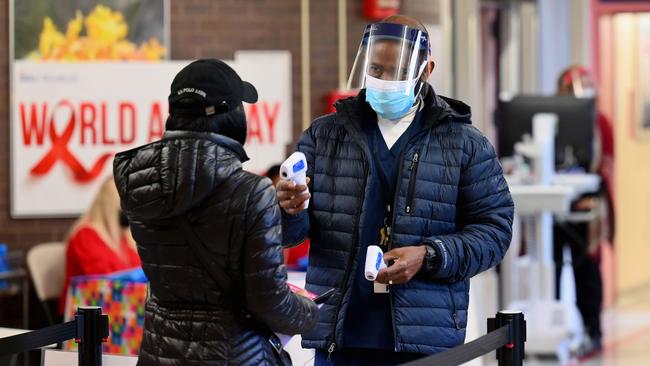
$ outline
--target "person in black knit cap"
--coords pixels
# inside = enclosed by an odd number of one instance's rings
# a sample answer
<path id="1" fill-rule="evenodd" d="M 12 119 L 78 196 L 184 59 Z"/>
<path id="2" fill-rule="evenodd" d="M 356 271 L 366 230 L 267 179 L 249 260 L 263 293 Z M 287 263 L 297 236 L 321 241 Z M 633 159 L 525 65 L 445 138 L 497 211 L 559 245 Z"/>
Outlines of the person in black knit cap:
<path id="1" fill-rule="evenodd" d="M 246 118 L 242 102 L 257 102 L 257 92 L 252 85 L 241 80 L 234 70 L 218 59 L 204 59 L 193 62 L 180 71 L 171 85 L 170 114 L 162 140 L 117 155 L 114 162 L 114 174 L 124 212 L 128 218 L 145 273 L 150 281 L 150 293 L 146 305 L 144 334 L 137 365 L 275 365 L 286 361 L 287 354 L 278 347 L 271 332 L 294 334 L 305 332 L 316 326 L 317 308 L 313 301 L 292 292 L 286 283 L 287 275 L 282 256 L 281 215 L 271 180 L 242 170 L 242 163 L 248 159 L 243 147 L 246 137 Z M 230 280 L 230 286 L 224 286 L 223 276 Z"/>

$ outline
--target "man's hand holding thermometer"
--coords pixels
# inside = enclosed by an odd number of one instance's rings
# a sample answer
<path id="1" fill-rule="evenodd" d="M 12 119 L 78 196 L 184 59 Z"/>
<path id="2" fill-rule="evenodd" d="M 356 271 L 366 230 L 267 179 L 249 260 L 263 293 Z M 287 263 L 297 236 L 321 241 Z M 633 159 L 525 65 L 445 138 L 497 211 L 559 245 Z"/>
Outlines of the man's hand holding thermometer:
<path id="1" fill-rule="evenodd" d="M 300 152 L 295 152 L 281 165 L 280 172 L 281 180 L 276 187 L 278 200 L 281 207 L 287 214 L 294 215 L 298 214 L 308 207 L 309 203 L 310 195 L 307 185 L 310 179 L 306 176 L 307 168 L 307 163 L 305 155 Z"/>
<path id="2" fill-rule="evenodd" d="M 373 282 L 373 288 L 375 293 L 388 293 L 388 287 L 385 285 L 374 281 L 378 278 L 377 277 L 379 272 L 387 267 L 386 263 L 384 261 L 384 257 L 382 249 L 378 246 L 374 245 L 370 245 L 367 249 L 364 272 L 364 275 L 367 280 Z"/>
<path id="3" fill-rule="evenodd" d="M 367 280 L 375 282 L 375 292 L 385 292 L 378 289 L 382 289 L 377 284 L 392 285 L 402 284 L 409 281 L 419 272 L 422 267 L 426 250 L 424 246 L 411 246 L 392 249 L 388 252 L 384 254 L 379 246 L 372 245 L 368 247 L 367 251 L 364 274 Z"/>

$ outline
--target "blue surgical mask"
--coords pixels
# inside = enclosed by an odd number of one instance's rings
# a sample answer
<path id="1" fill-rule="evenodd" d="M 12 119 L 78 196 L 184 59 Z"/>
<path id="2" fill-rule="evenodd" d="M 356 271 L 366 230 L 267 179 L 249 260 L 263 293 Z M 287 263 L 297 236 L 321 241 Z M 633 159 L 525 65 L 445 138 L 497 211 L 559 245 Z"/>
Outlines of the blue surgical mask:
<path id="1" fill-rule="evenodd" d="M 393 120 L 398 119 L 406 115 L 415 102 L 414 86 L 406 90 L 402 85 L 409 81 L 387 81 L 374 78 L 370 76 L 366 76 L 366 100 L 371 106 L 374 111 L 382 118 Z"/>
<path id="2" fill-rule="evenodd" d="M 418 93 L 414 92 L 420 75 L 425 67 L 421 67 L 417 77 L 411 80 L 397 81 L 389 81 L 380 79 L 367 75 L 365 80 L 366 92 L 366 100 L 372 108 L 380 117 L 391 120 L 399 119 L 407 114 L 414 104 Z M 423 66 L 427 65 L 423 63 Z"/>

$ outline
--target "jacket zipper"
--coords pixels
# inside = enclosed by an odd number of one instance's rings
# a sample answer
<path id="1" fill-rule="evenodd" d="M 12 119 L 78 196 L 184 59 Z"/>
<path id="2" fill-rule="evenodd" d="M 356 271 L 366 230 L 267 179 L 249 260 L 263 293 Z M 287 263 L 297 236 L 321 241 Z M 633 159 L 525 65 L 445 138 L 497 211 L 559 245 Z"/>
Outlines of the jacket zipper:
<path id="1" fill-rule="evenodd" d="M 408 189 L 407 193 L 407 197 L 405 211 L 407 214 L 411 214 L 413 209 L 413 199 L 416 180 L 417 171 L 419 164 L 419 153 L 420 152 L 416 151 L 413 156 L 411 163 L 411 170 Z"/>
<path id="2" fill-rule="evenodd" d="M 341 305 L 345 292 L 345 285 L 348 281 L 355 250 L 352 250 L 350 253 L 346 270 L 343 281 L 340 287 L 342 290 L 335 309 L 335 315 L 330 338 L 328 337 L 329 342 L 328 349 L 328 360 L 331 360 L 331 354 L 336 350 L 336 336 L 335 332 Z M 399 195 L 399 185 L 402 175 L 402 168 L 405 154 L 408 149 L 408 144 L 416 137 L 421 134 L 418 133 L 416 136 L 412 136 L 407 142 L 407 146 L 402 152 L 399 161 L 400 164 L 394 197 L 393 208 L 397 207 L 397 199 Z M 365 198 L 365 190 L 369 173 L 368 164 L 368 155 L 364 149 L 364 145 L 360 148 L 366 156 L 365 169 L 366 178 L 364 182 L 364 188 L 361 199 L 361 206 L 358 210 L 356 216 L 359 218 Z M 389 299 L 391 314 L 391 318 L 394 342 L 394 348 L 397 352 L 397 345 L 396 326 L 394 316 L 394 311 L 393 298 L 391 293 L 389 293 Z M 390 233 L 388 243 L 388 250 L 392 249 L 392 233 Z M 353 243 L 357 243 L 359 236 L 359 230 L 356 230 Z M 390 230 L 394 227 L 395 219 L 395 214 L 392 215 Z"/>
<path id="3" fill-rule="evenodd" d="M 400 185 L 402 178 L 402 172 L 406 153 L 409 148 L 405 148 L 402 152 L 399 158 L 399 166 L 398 177 L 396 183 L 395 190 L 392 207 L 393 212 L 390 224 L 391 234 L 388 241 L 388 250 L 392 249 L 392 241 L 396 217 L 398 196 L 399 198 Z M 419 153 L 420 152 L 416 151 L 412 160 L 419 160 Z M 416 137 L 420 135 L 412 136 L 407 142 L 407 146 Z M 413 175 L 413 172 L 410 173 Z"/>
<path id="4" fill-rule="evenodd" d="M 407 144 L 400 155 L 399 162 L 399 168 L 393 200 L 393 206 L 392 204 L 393 212 L 390 227 L 390 233 L 388 241 L 388 250 L 392 249 L 394 227 L 396 218 L 397 202 L 399 195 L 399 186 L 401 182 L 404 159 L 410 142 L 420 135 L 420 132 L 407 140 Z M 398 343 L 396 331 L 396 326 L 394 314 L 394 305 L 392 292 L 389 291 L 389 302 L 391 314 L 391 319 L 395 352 L 398 352 Z M 417 150 L 414 155 L 414 160 L 419 160 L 419 153 Z"/>
<path id="5" fill-rule="evenodd" d="M 460 330 L 461 329 L 459 323 L 457 313 L 457 309 L 455 300 L 452 289 L 451 290 L 451 285 L 447 285 L 450 296 L 452 304 L 452 319 L 456 330 Z"/>
<path id="6" fill-rule="evenodd" d="M 345 289 L 341 293 L 335 309 L 335 316 L 331 334 L 333 335 L 328 338 L 330 342 L 328 348 L 328 360 L 331 360 L 331 354 L 335 351 L 336 347 L 335 331 L 341 304 L 344 297 Z M 416 137 L 420 135 L 420 132 L 416 136 L 412 136 L 407 142 L 407 147 L 403 150 L 398 163 L 400 164 L 396 186 L 393 205 L 394 210 L 397 206 L 397 199 L 399 195 L 399 186 L 402 175 L 402 168 L 405 154 L 408 149 L 408 144 Z M 391 314 L 391 318 L 394 341 L 394 348 L 397 352 L 397 344 L 396 327 L 394 315 L 394 309 L 392 293 L 389 293 L 389 298 Z M 361 149 L 366 155 L 366 163 L 365 167 L 366 179 L 364 182 L 364 188 L 361 202 L 361 206 L 357 212 L 357 217 L 359 217 L 362 210 L 363 203 L 365 199 L 365 186 L 367 185 L 368 173 L 368 156 L 362 145 Z M 353 256 L 356 251 L 352 250 L 348 259 L 348 263 L 342 284 L 340 287 L 343 289 L 349 278 Z M 388 250 L 392 249 L 392 233 L 390 233 L 388 243 Z M 394 227 L 395 221 L 395 214 L 392 215 L 390 230 Z M 358 241 L 359 234 L 357 229 L 355 233 L 354 244 Z M 455 312 L 455 305 L 454 307 L 454 314 Z"/>
<path id="7" fill-rule="evenodd" d="M 399 162 L 399 166 L 398 177 L 396 182 L 395 191 L 393 199 L 393 203 L 392 207 L 393 213 L 391 218 L 390 229 L 390 234 L 388 240 L 388 251 L 392 250 L 393 234 L 393 229 L 395 222 L 396 216 L 397 202 L 399 195 L 399 186 L 401 181 L 402 175 L 402 168 L 404 164 L 404 158 L 408 149 L 408 145 L 412 138 L 407 141 L 407 144 L 400 155 Z M 392 292 L 389 290 L 388 297 L 389 295 L 389 303 L 391 315 L 391 320 L 393 336 L 394 346 L 394 351 L 398 353 L 398 344 L 396 328 L 396 324 L 394 314 L 394 304 Z"/>
<path id="8" fill-rule="evenodd" d="M 328 337 L 329 342 L 327 351 L 328 353 L 328 360 L 331 360 L 331 354 L 336 350 L 336 323 L 337 325 L 341 304 L 345 294 L 345 285 L 347 284 L 350 274 L 353 261 L 353 257 L 356 253 L 356 246 L 358 246 L 359 234 L 359 228 L 355 232 L 355 236 L 353 242 L 355 246 L 350 252 L 346 269 L 343 280 L 340 286 L 342 290 L 335 308 L 335 315 L 330 338 Z M 369 171 L 367 161 L 364 165 L 365 171 L 364 189 L 361 198 L 361 204 L 357 211 L 356 216 L 360 222 L 360 215 L 363 208 L 363 203 L 365 199 L 365 193 Z M 359 224 L 357 221 L 357 228 Z"/>
<path id="9" fill-rule="evenodd" d="M 334 352 L 336 344 L 335 342 L 331 342 L 328 349 L 328 355 L 327 359 L 328 363 L 331 362 L 331 354 Z"/>

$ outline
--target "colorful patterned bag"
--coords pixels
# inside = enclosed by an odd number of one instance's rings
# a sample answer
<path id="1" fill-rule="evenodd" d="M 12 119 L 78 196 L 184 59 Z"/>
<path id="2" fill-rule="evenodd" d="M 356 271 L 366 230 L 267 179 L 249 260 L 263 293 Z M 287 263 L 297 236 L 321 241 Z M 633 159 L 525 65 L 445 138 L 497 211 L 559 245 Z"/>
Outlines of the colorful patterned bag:
<path id="1" fill-rule="evenodd" d="M 148 284 L 130 272 L 102 276 L 80 276 L 72 279 L 67 296 L 65 311 L 65 320 L 68 321 L 74 318 L 75 309 L 80 306 L 100 306 L 105 314 L 109 316 L 109 328 L 110 332 L 108 342 L 104 343 L 103 352 L 110 354 L 137 355 L 141 344 L 144 322 L 144 309 L 148 288 Z M 74 350 L 77 346 L 73 340 L 64 343 L 64 350 Z"/>

